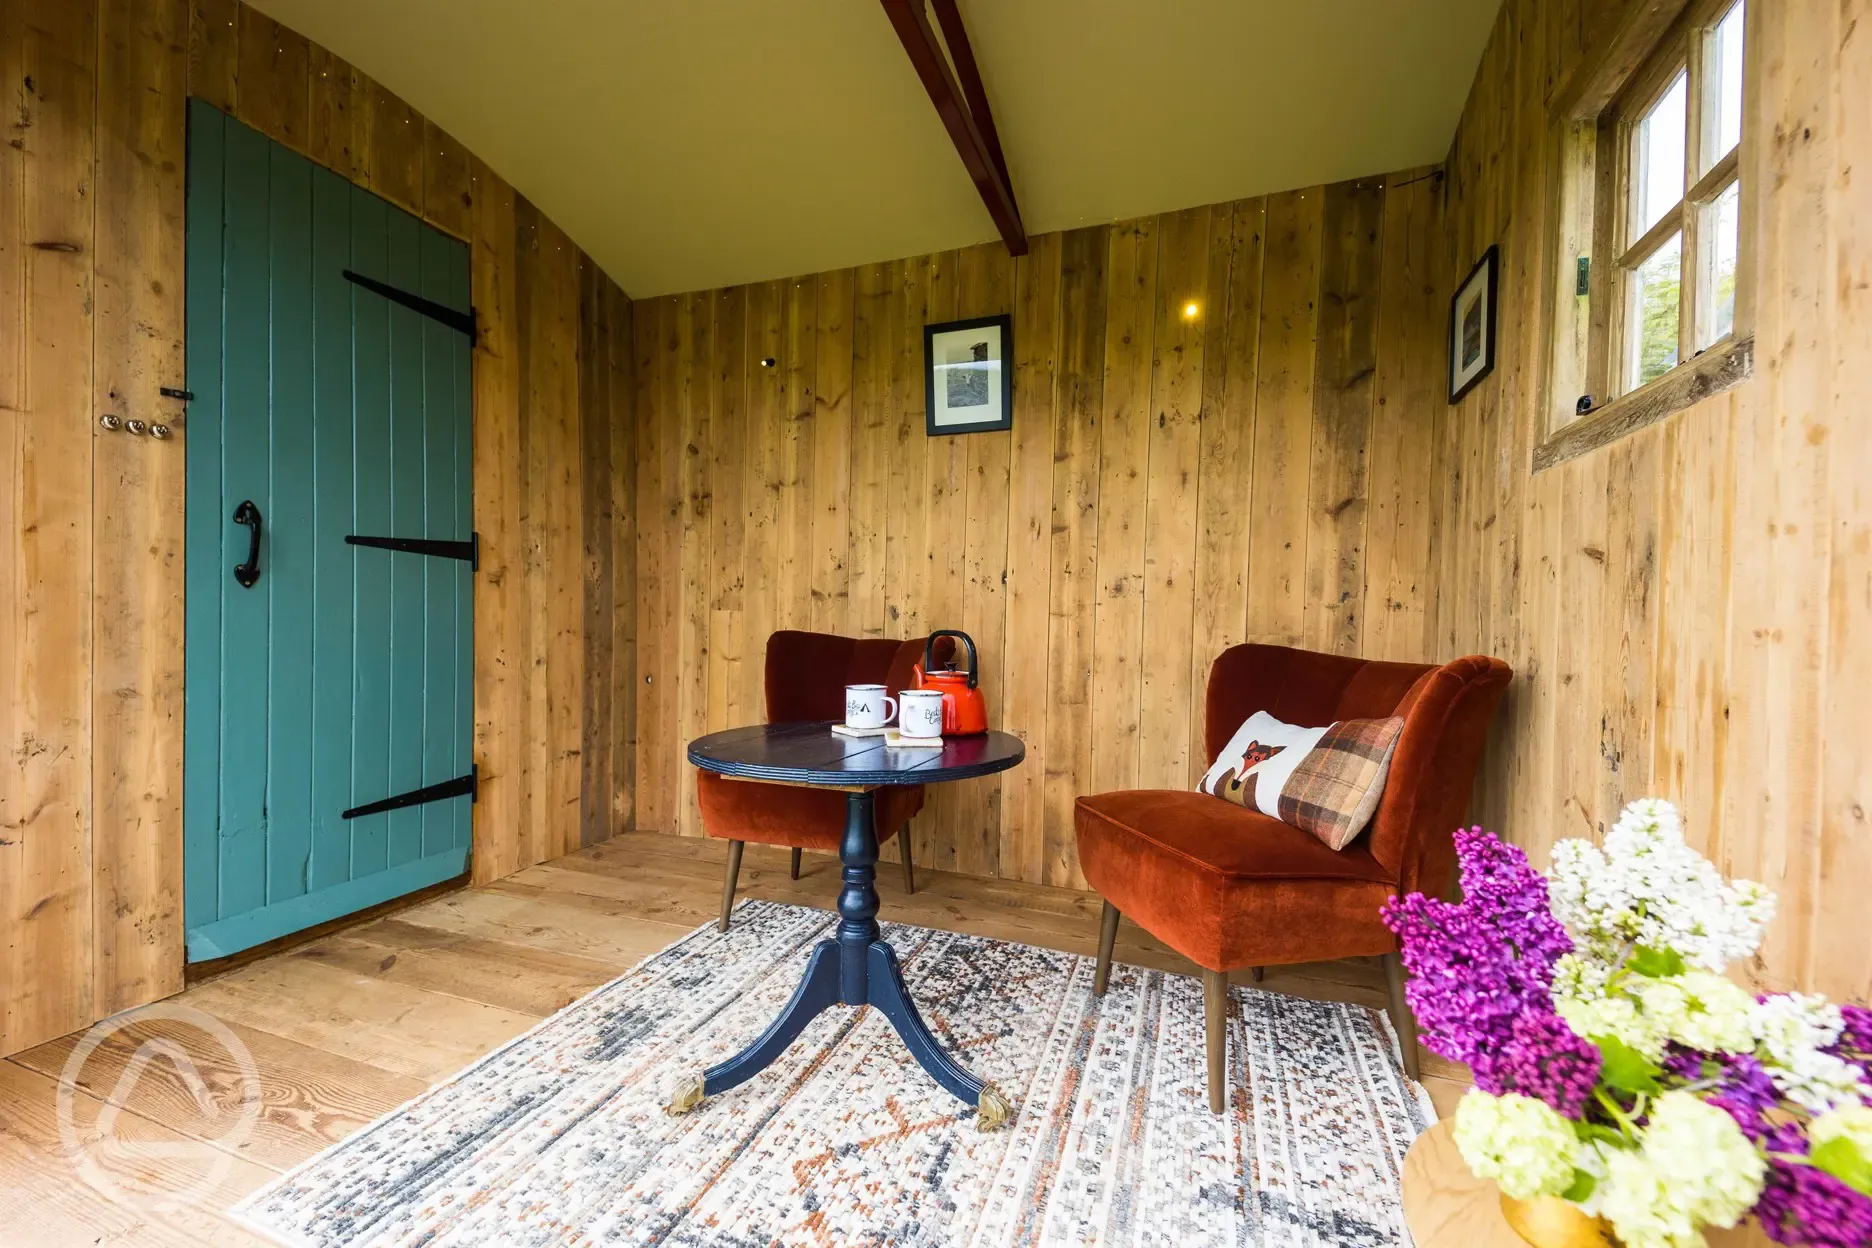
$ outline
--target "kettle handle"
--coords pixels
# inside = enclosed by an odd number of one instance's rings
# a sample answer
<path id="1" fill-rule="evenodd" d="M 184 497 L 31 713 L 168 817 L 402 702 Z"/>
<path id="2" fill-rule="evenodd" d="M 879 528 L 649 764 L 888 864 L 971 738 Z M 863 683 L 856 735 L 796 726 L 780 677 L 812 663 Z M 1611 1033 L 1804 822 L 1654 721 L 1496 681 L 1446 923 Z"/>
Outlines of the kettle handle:
<path id="1" fill-rule="evenodd" d="M 933 644 L 938 638 L 947 636 L 957 639 L 963 644 L 967 655 L 967 679 L 969 688 L 976 688 L 978 684 L 978 664 L 975 643 L 966 633 L 956 630 L 944 630 L 934 631 L 927 637 L 923 662 L 923 670 L 927 673 L 934 670 Z"/>

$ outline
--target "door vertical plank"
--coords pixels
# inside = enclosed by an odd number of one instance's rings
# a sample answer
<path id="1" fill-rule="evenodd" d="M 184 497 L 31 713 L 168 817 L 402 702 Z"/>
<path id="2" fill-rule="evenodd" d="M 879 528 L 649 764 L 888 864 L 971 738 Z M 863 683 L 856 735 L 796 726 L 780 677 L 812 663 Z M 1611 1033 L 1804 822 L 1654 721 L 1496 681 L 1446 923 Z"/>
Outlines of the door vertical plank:
<path id="1" fill-rule="evenodd" d="M 267 139 L 242 125 L 226 128 L 225 360 L 222 494 L 227 504 L 219 518 L 224 536 L 222 638 L 222 724 L 219 918 L 245 913 L 265 903 L 267 739 L 266 735 L 268 600 L 272 579 L 271 555 L 277 540 L 269 533 L 260 545 L 262 580 L 246 589 L 232 579 L 231 567 L 247 557 L 250 530 L 232 523 L 232 512 L 243 500 L 252 500 L 265 520 L 273 515 L 268 463 L 269 337 L 268 170 Z"/>
<path id="2" fill-rule="evenodd" d="M 262 588 L 268 595 L 267 811 L 267 903 L 303 895 L 308 887 L 310 849 L 314 538 L 312 367 L 311 163 L 277 145 L 270 149 L 269 254 L 271 302 L 270 453 L 271 495 Z"/>
<path id="3" fill-rule="evenodd" d="M 382 552 L 391 564 L 391 608 L 389 784 L 385 797 L 406 792 L 424 785 L 425 671 L 425 556 L 400 552 Z M 389 527 L 377 532 L 398 536 L 422 535 L 424 522 L 424 353 L 427 319 L 409 308 L 393 304 L 389 310 L 391 507 Z M 387 253 L 386 281 L 401 290 L 419 290 L 421 285 L 420 224 L 404 212 L 389 212 L 386 223 Z M 388 866 L 399 866 L 422 856 L 423 808 L 409 807 L 389 812 Z"/>
<path id="4" fill-rule="evenodd" d="M 422 705 L 425 719 L 419 739 L 422 747 L 421 784 L 435 784 L 455 777 L 453 735 L 457 720 L 456 687 L 457 644 L 454 605 L 457 560 L 418 557 L 422 580 L 424 628 Z M 453 427 L 454 409 L 453 340 L 463 336 L 456 330 L 433 319 L 421 318 L 423 383 L 422 414 L 423 516 L 413 531 L 433 540 L 466 540 L 468 533 L 457 530 Z M 450 307 L 450 269 L 455 257 L 448 239 L 432 229 L 419 230 L 420 294 Z M 414 808 L 421 826 L 418 857 L 427 857 L 452 847 L 460 798 Z"/>
<path id="5" fill-rule="evenodd" d="M 232 504 L 225 500 L 222 479 L 222 430 L 224 421 L 223 258 L 224 151 L 226 116 L 198 99 L 189 101 L 186 310 L 187 388 L 193 393 L 184 445 L 187 468 L 185 607 L 185 668 L 190 674 L 184 692 L 184 907 L 185 921 L 192 929 L 218 918 L 221 701 L 221 612 L 227 568 L 222 529 Z"/>
<path id="6" fill-rule="evenodd" d="M 92 684 L 92 756 L 111 765 L 92 768 L 96 1013 L 109 1014 L 182 989 L 181 806 L 178 708 L 184 690 L 182 656 L 174 643 L 181 610 L 182 515 L 186 451 L 178 442 L 102 437 L 95 444 L 92 520 L 95 539 L 91 576 L 96 631 Z M 107 145 L 97 161 L 95 253 L 96 410 L 184 427 L 186 410 L 179 401 L 159 397 L 159 387 L 183 386 L 183 286 L 174 279 L 184 261 L 187 6 L 184 0 L 107 0 L 99 12 L 99 130 Z"/>
<path id="7" fill-rule="evenodd" d="M 96 428 L 91 408 L 93 367 L 91 323 L 96 29 L 92 5 L 73 1 L 18 22 L 19 5 L 0 6 L 0 68 L 7 70 L 5 126 L 11 151 L 0 170 L 20 177 L 0 185 L 0 195 L 12 196 L 17 233 L 6 245 L 50 243 L 61 249 L 28 247 L 14 272 L 25 305 L 10 318 L 22 326 L 17 407 L 0 416 L 0 634 L 0 840 L 0 985 L 0 1052 L 56 1036 L 94 1019 L 91 962 L 90 652 L 91 462 Z"/>
<path id="8" fill-rule="evenodd" d="M 352 682 L 357 560 L 353 548 L 343 542 L 353 518 L 352 285 L 341 276 L 350 263 L 352 190 L 339 175 L 321 169 L 313 172 L 312 244 L 314 449 L 313 453 L 315 554 L 313 619 L 312 830 L 309 888 L 316 891 L 351 878 L 350 828 L 342 813 L 352 802 Z"/>
<path id="9" fill-rule="evenodd" d="M 386 551 L 355 550 L 355 649 L 352 703 L 352 805 L 392 795 L 390 767 L 391 597 L 392 564 Z M 350 294 L 353 352 L 354 506 L 350 533 L 383 534 L 391 532 L 391 447 L 389 306 L 381 297 L 354 286 Z M 391 210 L 381 199 L 355 188 L 351 197 L 351 266 L 362 275 L 387 279 L 387 216 Z M 377 814 L 351 821 L 351 875 L 355 878 L 387 867 L 389 814 Z"/>

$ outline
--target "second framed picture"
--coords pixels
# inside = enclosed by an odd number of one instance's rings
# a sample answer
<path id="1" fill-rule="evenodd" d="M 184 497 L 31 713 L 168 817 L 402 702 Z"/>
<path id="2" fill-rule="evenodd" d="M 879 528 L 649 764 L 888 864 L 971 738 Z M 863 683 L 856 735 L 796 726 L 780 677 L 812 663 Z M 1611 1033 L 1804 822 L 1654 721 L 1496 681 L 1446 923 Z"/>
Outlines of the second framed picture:
<path id="1" fill-rule="evenodd" d="M 926 326 L 926 432 L 930 436 L 1011 429 L 1012 374 L 1011 316 L 1005 314 Z"/>
<path id="2" fill-rule="evenodd" d="M 1499 248 L 1492 244 L 1452 298 L 1449 319 L 1449 402 L 1455 404 L 1494 369 L 1496 355 L 1497 321 L 1496 301 L 1498 284 Z"/>

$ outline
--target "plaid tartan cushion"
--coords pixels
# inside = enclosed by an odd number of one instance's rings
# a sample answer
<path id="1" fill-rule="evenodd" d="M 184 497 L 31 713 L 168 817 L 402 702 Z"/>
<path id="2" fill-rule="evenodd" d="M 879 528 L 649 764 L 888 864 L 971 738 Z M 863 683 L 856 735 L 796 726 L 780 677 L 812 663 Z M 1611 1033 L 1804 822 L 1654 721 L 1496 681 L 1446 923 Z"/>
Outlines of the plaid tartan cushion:
<path id="1" fill-rule="evenodd" d="M 1401 716 L 1381 719 L 1353 719 L 1333 723 L 1293 770 L 1279 791 L 1278 816 L 1282 821 L 1305 830 L 1336 851 L 1344 848 L 1363 830 L 1376 809 L 1404 721 Z"/>

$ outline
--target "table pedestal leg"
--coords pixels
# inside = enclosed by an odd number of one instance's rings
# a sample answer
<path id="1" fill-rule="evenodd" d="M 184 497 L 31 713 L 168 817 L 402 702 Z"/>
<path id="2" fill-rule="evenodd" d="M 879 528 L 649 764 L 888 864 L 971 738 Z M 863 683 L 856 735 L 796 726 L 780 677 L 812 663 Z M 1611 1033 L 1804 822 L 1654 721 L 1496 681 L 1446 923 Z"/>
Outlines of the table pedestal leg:
<path id="1" fill-rule="evenodd" d="M 880 939 L 876 916 L 880 902 L 874 886 L 877 849 L 872 795 L 867 791 L 848 794 L 847 821 L 841 847 L 844 886 L 838 900 L 840 919 L 834 939 L 823 941 L 814 949 L 803 977 L 788 1004 L 754 1043 L 679 1090 L 668 1109 L 679 1114 L 752 1078 L 778 1058 L 818 1014 L 836 1004 L 875 1006 L 887 1017 L 922 1068 L 943 1087 L 977 1110 L 977 1127 L 991 1131 L 1007 1119 L 1011 1108 L 994 1088 L 969 1074 L 947 1054 L 922 1018 L 908 992 L 892 946 Z"/>

